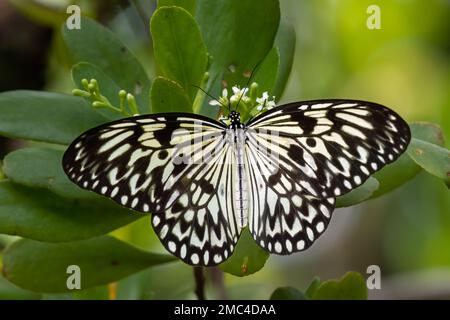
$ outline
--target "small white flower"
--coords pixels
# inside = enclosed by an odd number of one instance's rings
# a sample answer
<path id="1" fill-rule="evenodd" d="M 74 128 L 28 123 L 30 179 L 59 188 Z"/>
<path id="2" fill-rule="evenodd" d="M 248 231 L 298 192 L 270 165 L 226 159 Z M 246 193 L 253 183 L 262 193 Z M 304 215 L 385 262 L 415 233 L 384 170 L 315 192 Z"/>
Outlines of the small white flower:
<path id="1" fill-rule="evenodd" d="M 225 87 L 222 91 L 222 96 L 219 97 L 218 100 L 211 100 L 209 101 L 209 105 L 214 106 L 224 106 L 228 105 L 228 91 Z"/>
<path id="2" fill-rule="evenodd" d="M 246 95 L 246 94 L 248 90 L 248 88 L 244 87 L 245 88 L 241 89 L 237 86 L 233 86 L 232 88 L 233 94 L 238 96 L 242 95 Z"/>
<path id="3" fill-rule="evenodd" d="M 271 100 L 269 100 L 269 95 L 267 91 L 266 91 L 264 92 L 263 92 L 262 96 L 258 98 L 256 98 L 257 105 L 256 108 L 258 111 L 263 111 L 261 110 L 265 109 L 269 110 L 276 106 L 275 99 L 275 95 L 274 97 L 273 95 Z"/>
<path id="4" fill-rule="evenodd" d="M 249 88 L 245 87 L 241 89 L 237 86 L 233 86 L 232 88 L 233 94 L 230 98 L 230 101 L 236 103 L 239 101 L 243 101 L 241 102 L 248 103 L 250 100 L 250 98 L 246 95 L 248 91 L 248 89 Z"/>

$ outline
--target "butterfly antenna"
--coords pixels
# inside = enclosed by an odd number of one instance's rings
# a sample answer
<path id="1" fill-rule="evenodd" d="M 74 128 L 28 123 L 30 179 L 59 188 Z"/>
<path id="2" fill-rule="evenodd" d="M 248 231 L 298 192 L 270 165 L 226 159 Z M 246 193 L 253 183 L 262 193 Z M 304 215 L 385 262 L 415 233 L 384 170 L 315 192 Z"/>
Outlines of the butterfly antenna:
<path id="1" fill-rule="evenodd" d="M 215 101 L 217 101 L 222 107 L 226 109 L 228 107 L 224 105 L 223 105 L 218 98 L 216 98 L 210 94 L 200 87 L 196 85 L 191 85 L 194 87 L 200 90 Z"/>
<path id="2" fill-rule="evenodd" d="M 244 91 L 243 93 L 240 97 L 236 106 L 236 111 L 238 110 L 239 104 L 242 98 L 242 97 L 246 92 L 245 90 L 249 90 L 248 85 L 249 87 L 250 81 L 251 81 L 256 70 L 259 66 L 260 65 L 262 60 L 256 64 L 252 70 L 249 78 L 247 82 L 245 87 L 244 87 Z"/>

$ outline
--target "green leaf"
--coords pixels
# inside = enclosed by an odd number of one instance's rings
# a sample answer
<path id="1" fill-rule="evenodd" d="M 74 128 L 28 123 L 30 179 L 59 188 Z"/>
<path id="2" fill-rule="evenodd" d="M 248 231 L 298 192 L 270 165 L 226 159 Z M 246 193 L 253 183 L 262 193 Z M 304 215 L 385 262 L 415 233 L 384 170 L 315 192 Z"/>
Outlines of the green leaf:
<path id="1" fill-rule="evenodd" d="M 341 279 L 337 280 L 331 280 L 323 282 L 320 286 L 316 289 L 311 298 L 315 300 L 367 300 L 367 291 L 366 282 L 362 275 L 356 272 L 347 272 Z"/>
<path id="2" fill-rule="evenodd" d="M 0 185 L 0 233 L 10 234 L 41 241 L 56 242 L 72 241 L 86 239 L 105 234 L 144 216 L 115 204 L 111 200 L 103 198 L 82 201 L 63 198 L 47 190 L 16 185 L 4 180 Z"/>
<path id="3" fill-rule="evenodd" d="M 22 289 L 13 284 L 0 275 L 0 300 L 36 300 L 41 299 L 41 295 L 37 294 L 37 293 Z"/>
<path id="4" fill-rule="evenodd" d="M 282 19 L 275 39 L 275 46 L 278 48 L 280 57 L 280 64 L 279 68 L 278 75 L 275 87 L 271 93 L 276 97 L 277 101 L 279 100 L 283 93 L 289 77 L 292 67 L 294 58 L 296 38 L 295 32 L 294 28 Z"/>
<path id="5" fill-rule="evenodd" d="M 114 106 L 119 107 L 119 96 L 118 94 L 121 89 L 119 85 L 112 79 L 101 69 L 95 65 L 86 62 L 82 62 L 77 64 L 72 67 L 72 78 L 75 85 L 77 87 L 81 90 L 85 90 L 81 83 L 82 79 L 96 79 L 99 85 L 100 90 L 101 94 L 107 98 Z M 112 110 L 103 108 L 99 108 L 98 112 L 102 114 L 109 119 L 114 120 L 123 117 L 123 115 L 119 113 Z M 87 100 L 89 103 L 91 102 Z"/>
<path id="6" fill-rule="evenodd" d="M 422 168 L 429 173 L 436 176 L 444 181 L 448 185 L 450 185 L 450 152 L 449 150 L 439 146 L 419 139 L 413 138 L 411 142 L 410 146 L 407 151 L 409 156 Z"/>
<path id="7" fill-rule="evenodd" d="M 6 249 L 3 259 L 3 273 L 8 280 L 22 288 L 34 291 L 48 293 L 69 292 L 66 283 L 69 276 L 66 269 L 71 265 L 76 265 L 80 267 L 81 273 L 81 288 L 84 289 L 113 282 L 144 269 L 176 260 L 171 256 L 146 252 L 109 236 L 105 236 L 83 241 L 57 244 L 44 243 L 31 240 L 19 240 Z"/>
<path id="8" fill-rule="evenodd" d="M 254 75 L 252 81 L 258 83 L 258 91 L 260 96 L 265 90 L 270 94 L 268 95 L 273 95 L 273 90 L 277 79 L 280 62 L 280 57 L 279 53 L 278 48 L 274 47 L 269 52 L 259 66 Z"/>
<path id="9" fill-rule="evenodd" d="M 270 298 L 270 300 L 305 300 L 306 298 L 304 294 L 296 288 L 287 286 L 289 287 L 281 287 L 276 289 L 272 294 Z"/>
<path id="10" fill-rule="evenodd" d="M 142 114 L 149 113 L 149 103 L 150 81 L 145 71 L 140 63 L 136 58 L 116 36 L 115 34 L 95 21 L 88 18 L 82 17 L 81 22 L 81 29 L 68 30 L 64 24 L 63 29 L 63 38 L 69 51 L 74 63 L 83 62 L 87 62 L 95 65 L 99 68 L 114 81 L 122 89 L 134 95 L 138 104 L 139 110 Z"/>
<path id="11" fill-rule="evenodd" d="M 407 153 L 403 153 L 394 163 L 389 164 L 379 171 L 372 176 L 380 183 L 378 189 L 373 192 L 371 198 L 375 198 L 391 191 L 402 185 L 416 176 L 421 170 L 419 166 L 411 160 Z"/>
<path id="12" fill-rule="evenodd" d="M 155 59 L 163 75 L 168 78 L 175 81 L 181 85 L 188 94 L 191 102 L 193 103 L 197 89 L 193 85 L 200 85 L 206 70 L 207 60 L 207 52 L 198 25 L 192 16 L 185 9 L 178 7 L 163 7 L 156 10 L 151 19 L 150 27 L 152 35 Z"/>
<path id="13" fill-rule="evenodd" d="M 240 238 L 231 257 L 219 266 L 223 271 L 233 275 L 243 277 L 254 273 L 262 269 L 269 257 L 269 253 L 264 250 L 259 246 L 256 243 L 247 229 L 244 229 L 241 234 Z"/>
<path id="14" fill-rule="evenodd" d="M 177 83 L 173 81 L 163 77 L 157 77 L 153 82 L 151 90 L 151 96 L 152 110 L 154 113 L 173 112 L 185 112 L 192 113 L 192 106 L 186 93 L 182 87 Z"/>
<path id="15" fill-rule="evenodd" d="M 257 69 L 251 81 L 258 83 L 257 96 L 261 96 L 263 92 L 268 92 L 270 99 L 272 94 L 275 83 L 277 78 L 279 65 L 280 61 L 279 53 L 277 48 L 272 48 Z M 245 110 L 244 108 L 240 108 L 241 118 L 244 123 L 250 119 L 254 114 L 256 110 Z"/>
<path id="16" fill-rule="evenodd" d="M 97 194 L 82 189 L 69 180 L 63 171 L 61 162 L 64 151 L 46 148 L 32 147 L 17 150 L 8 154 L 4 160 L 3 169 L 10 181 L 30 187 L 36 187 L 48 189 L 53 192 L 59 195 L 70 198 L 89 199 L 99 198 Z"/>
<path id="17" fill-rule="evenodd" d="M 212 57 L 210 69 L 210 82 L 207 90 L 214 96 L 219 96 L 221 91 L 221 84 L 223 80 L 230 87 L 237 84 L 244 87 L 248 80 L 248 73 L 259 63 L 264 59 L 273 46 L 280 19 L 280 9 L 278 0 L 259 0 L 256 5 L 254 0 L 197 0 L 197 19 L 206 45 Z M 202 107 L 201 114 L 213 116 L 215 112 L 205 100 Z"/>
<path id="18" fill-rule="evenodd" d="M 305 295 L 307 299 L 311 299 L 311 298 L 317 290 L 319 287 L 321 283 L 321 281 L 319 277 L 314 277 L 307 289 L 305 291 Z"/>
<path id="19" fill-rule="evenodd" d="M 414 122 L 409 124 L 411 132 L 412 137 L 425 141 L 441 146 L 444 146 L 445 143 L 443 133 L 441 128 L 436 124 L 428 122 Z"/>
<path id="20" fill-rule="evenodd" d="M 195 13 L 196 4 L 196 0 L 158 0 L 157 4 L 157 8 L 159 8 L 165 6 L 176 6 L 181 7 L 187 11 L 192 15 L 196 14 Z"/>
<path id="21" fill-rule="evenodd" d="M 379 183 L 376 178 L 370 177 L 364 183 L 355 189 L 345 195 L 341 196 L 336 199 L 336 207 L 346 207 L 354 205 L 362 202 L 370 198 L 374 192 L 378 189 Z"/>
<path id="22" fill-rule="evenodd" d="M 8 137 L 62 144 L 68 144 L 83 132 L 91 128 L 99 125 L 107 121 L 105 117 L 98 113 L 82 98 L 64 94 L 56 93 L 20 90 L 5 92 L 0 94 L 0 134 Z"/>

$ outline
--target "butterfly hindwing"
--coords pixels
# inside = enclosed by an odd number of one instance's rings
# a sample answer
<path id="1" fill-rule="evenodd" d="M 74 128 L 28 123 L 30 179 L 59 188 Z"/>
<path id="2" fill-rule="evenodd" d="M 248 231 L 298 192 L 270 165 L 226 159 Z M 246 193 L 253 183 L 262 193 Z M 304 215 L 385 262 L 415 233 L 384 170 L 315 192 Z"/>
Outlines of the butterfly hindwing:
<path id="1" fill-rule="evenodd" d="M 278 254 L 289 254 L 307 249 L 326 229 L 331 218 L 335 202 L 334 198 L 322 198 L 311 195 L 299 182 L 295 180 L 279 165 L 265 153 L 258 152 L 254 145 L 248 143 L 246 147 L 246 159 L 247 175 L 249 182 L 249 230 L 256 242 L 267 251 Z"/>

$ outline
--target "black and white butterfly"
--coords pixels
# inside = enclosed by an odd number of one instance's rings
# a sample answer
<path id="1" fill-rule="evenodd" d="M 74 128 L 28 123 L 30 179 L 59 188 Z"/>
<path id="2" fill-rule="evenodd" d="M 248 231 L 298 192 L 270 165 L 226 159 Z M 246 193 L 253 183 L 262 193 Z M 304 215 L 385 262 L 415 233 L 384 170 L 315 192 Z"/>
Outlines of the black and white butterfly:
<path id="1" fill-rule="evenodd" d="M 292 103 L 274 108 L 255 117 L 245 124 L 241 123 L 239 112 L 231 111 L 228 125 L 203 116 L 185 113 L 154 114 L 131 117 L 105 124 L 84 133 L 71 144 L 64 155 L 63 168 L 70 179 L 81 187 L 108 197 L 120 204 L 137 211 L 152 213 L 152 225 L 165 248 L 188 264 L 208 266 L 220 264 L 232 254 L 243 228 L 247 227 L 257 243 L 268 252 L 284 255 L 307 249 L 326 229 L 334 209 L 335 199 L 362 184 L 370 175 L 398 158 L 406 149 L 410 140 L 410 130 L 405 121 L 393 111 L 376 103 L 352 100 L 318 100 Z"/>

